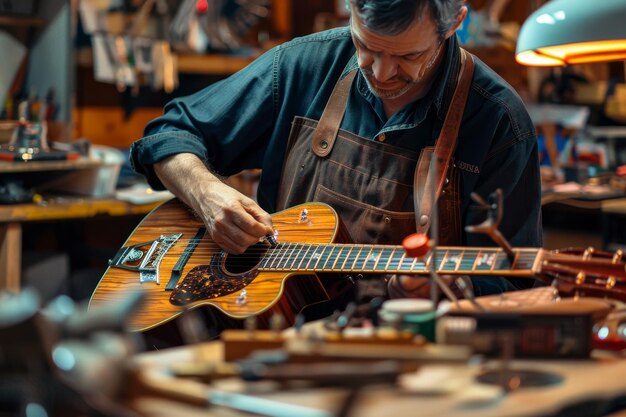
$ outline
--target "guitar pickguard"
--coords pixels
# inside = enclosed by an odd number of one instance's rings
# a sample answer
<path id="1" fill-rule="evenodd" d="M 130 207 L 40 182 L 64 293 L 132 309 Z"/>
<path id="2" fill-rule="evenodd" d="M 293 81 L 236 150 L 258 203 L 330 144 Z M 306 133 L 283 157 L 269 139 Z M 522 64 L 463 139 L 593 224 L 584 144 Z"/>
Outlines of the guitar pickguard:
<path id="1" fill-rule="evenodd" d="M 258 274 L 256 267 L 244 273 L 238 274 L 226 273 L 223 267 L 227 256 L 222 252 L 213 258 L 210 265 L 200 265 L 193 268 L 184 278 L 172 292 L 170 296 L 170 302 L 177 306 L 184 306 L 196 301 L 221 297 L 233 293 L 242 289 L 252 282 Z"/>

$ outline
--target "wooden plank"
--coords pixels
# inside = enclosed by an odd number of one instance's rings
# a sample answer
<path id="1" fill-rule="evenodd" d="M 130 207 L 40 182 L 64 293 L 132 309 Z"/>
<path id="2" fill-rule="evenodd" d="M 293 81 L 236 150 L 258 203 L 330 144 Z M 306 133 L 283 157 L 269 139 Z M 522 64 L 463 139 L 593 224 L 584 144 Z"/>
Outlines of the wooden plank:
<path id="1" fill-rule="evenodd" d="M 218 54 L 198 54 L 186 53 L 176 54 L 177 58 L 177 65 L 179 73 L 214 75 L 228 75 L 238 71 L 243 68 L 255 59 L 262 51 L 257 52 L 259 53 L 249 56 L 241 56 Z M 91 48 L 82 48 L 76 51 L 76 61 L 78 66 L 85 67 L 93 67 L 93 53 Z"/>
<path id="2" fill-rule="evenodd" d="M 8 223 L 6 224 L 0 224 L 0 291 L 6 290 L 17 293 L 20 289 L 21 269 L 21 241 L 22 231 L 20 223 Z"/>
<path id="3" fill-rule="evenodd" d="M 23 16 L 4 16 L 0 15 L 0 26 L 11 27 L 31 27 L 35 26 L 39 27 L 44 25 L 47 21 L 45 19 L 37 17 Z"/>
<path id="4" fill-rule="evenodd" d="M 292 4 L 291 0 L 274 0 L 272 4 L 272 12 L 271 14 L 272 26 L 276 33 L 279 39 L 288 39 L 292 37 L 293 30 L 291 17 L 292 11 Z"/>
<path id="5" fill-rule="evenodd" d="M 258 55 L 248 56 L 234 56 L 215 54 L 178 54 L 178 69 L 179 73 L 218 75 L 228 75 L 236 72 L 242 69 L 255 59 Z"/>
<path id="6" fill-rule="evenodd" d="M 64 171 L 99 167 L 104 165 L 103 161 L 92 159 L 79 159 L 75 160 L 43 161 L 36 161 L 22 162 L 18 161 L 14 162 L 10 162 L 0 161 L 0 173 L 36 172 L 49 171 Z"/>
<path id="7" fill-rule="evenodd" d="M 111 198 L 103 199 L 63 198 L 49 201 L 47 205 L 27 204 L 18 204 L 14 205 L 0 206 L 0 222 L 49 221 L 73 219 L 94 217 L 100 215 L 120 216 L 131 215 L 146 214 L 162 202 L 158 202 L 136 205 Z"/>
<path id="8" fill-rule="evenodd" d="M 621 215 L 626 215 L 626 199 L 622 198 L 620 199 L 615 199 L 603 200 L 601 203 L 601 209 L 603 213 Z"/>
<path id="9" fill-rule="evenodd" d="M 100 107 L 90 106 L 84 107 L 76 108 L 74 112 L 75 130 L 76 137 L 83 137 L 87 138 L 94 144 L 99 144 L 119 148 L 128 148 L 132 142 L 142 137 L 144 128 L 148 122 L 163 114 L 162 108 L 144 107 L 135 110 L 127 120 L 124 115 L 124 110 L 120 107 Z"/>

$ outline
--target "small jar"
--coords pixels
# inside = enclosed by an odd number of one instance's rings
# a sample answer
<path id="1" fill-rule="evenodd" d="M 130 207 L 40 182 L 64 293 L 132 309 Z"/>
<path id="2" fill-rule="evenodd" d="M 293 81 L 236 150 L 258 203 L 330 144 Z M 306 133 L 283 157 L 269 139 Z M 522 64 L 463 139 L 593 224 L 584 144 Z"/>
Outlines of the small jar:
<path id="1" fill-rule="evenodd" d="M 436 312 L 432 300 L 422 299 L 412 299 L 406 298 L 388 300 L 383 303 L 379 313 L 379 317 L 384 324 L 395 327 L 399 331 L 408 331 L 416 335 L 421 335 L 431 342 L 435 342 L 435 330 Z"/>

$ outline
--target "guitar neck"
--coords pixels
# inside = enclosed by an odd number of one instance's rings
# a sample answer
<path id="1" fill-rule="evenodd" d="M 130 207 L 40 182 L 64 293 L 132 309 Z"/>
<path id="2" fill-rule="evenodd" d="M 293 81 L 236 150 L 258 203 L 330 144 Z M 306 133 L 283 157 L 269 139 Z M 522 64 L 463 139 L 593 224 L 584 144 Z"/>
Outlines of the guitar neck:
<path id="1" fill-rule="evenodd" d="M 424 258 L 407 257 L 403 246 L 370 245 L 283 243 L 269 250 L 260 263 L 259 271 L 293 271 L 338 273 L 342 272 L 391 274 L 395 273 L 410 274 L 425 274 L 434 269 L 439 273 L 465 275 L 532 276 L 534 267 L 540 253 L 540 249 L 530 248 L 514 249 L 515 257 L 511 260 L 501 248 L 439 247 Z"/>

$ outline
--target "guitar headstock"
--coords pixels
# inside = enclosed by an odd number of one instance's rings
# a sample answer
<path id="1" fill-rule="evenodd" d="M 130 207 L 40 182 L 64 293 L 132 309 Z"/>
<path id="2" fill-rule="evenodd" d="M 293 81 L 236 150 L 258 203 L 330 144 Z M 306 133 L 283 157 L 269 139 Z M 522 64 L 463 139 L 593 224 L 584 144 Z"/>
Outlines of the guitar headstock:
<path id="1" fill-rule="evenodd" d="M 626 265 L 623 251 L 619 250 L 615 252 L 597 251 L 592 246 L 585 249 L 579 248 L 570 248 L 554 251 L 544 251 L 537 272 L 538 276 L 549 283 L 553 283 L 560 293 L 568 295 L 581 295 L 611 298 L 626 302 Z"/>

